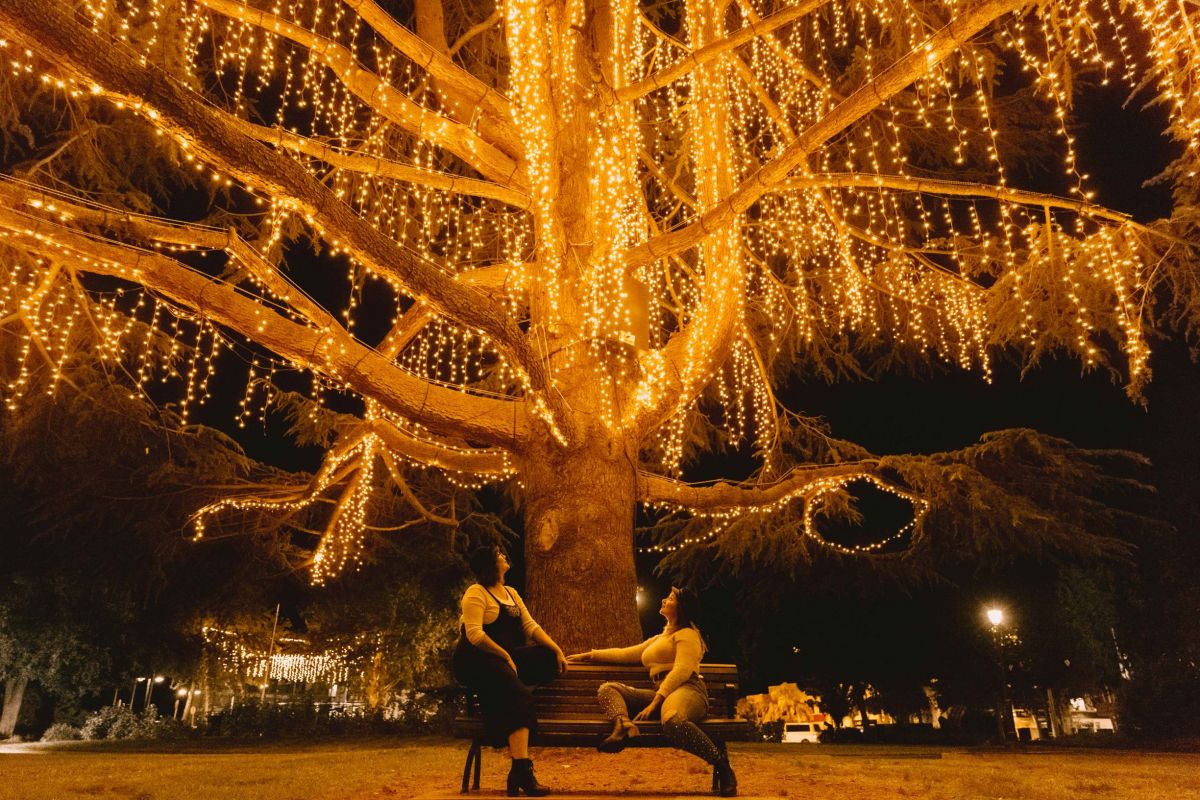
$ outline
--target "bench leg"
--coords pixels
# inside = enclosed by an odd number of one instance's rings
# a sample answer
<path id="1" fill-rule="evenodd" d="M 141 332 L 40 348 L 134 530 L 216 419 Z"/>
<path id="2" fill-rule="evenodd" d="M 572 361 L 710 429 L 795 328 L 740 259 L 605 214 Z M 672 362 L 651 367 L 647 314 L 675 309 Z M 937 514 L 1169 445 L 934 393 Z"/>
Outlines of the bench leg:
<path id="1" fill-rule="evenodd" d="M 482 742 L 475 742 L 476 752 L 473 779 L 473 789 L 477 792 L 480 788 L 480 780 L 482 753 Z"/>
<path id="2" fill-rule="evenodd" d="M 479 761 L 481 757 L 481 748 L 480 744 L 477 740 L 472 742 L 471 746 L 468 752 L 464 768 L 462 781 L 461 792 L 465 794 L 469 790 L 472 767 L 474 764 L 474 777 L 475 789 L 479 789 Z"/>
<path id="3" fill-rule="evenodd" d="M 721 756 L 727 760 L 728 755 L 725 741 L 714 741 L 715 744 Z M 719 782 L 717 769 L 716 765 L 713 765 L 712 790 L 715 793 L 719 788 Z"/>

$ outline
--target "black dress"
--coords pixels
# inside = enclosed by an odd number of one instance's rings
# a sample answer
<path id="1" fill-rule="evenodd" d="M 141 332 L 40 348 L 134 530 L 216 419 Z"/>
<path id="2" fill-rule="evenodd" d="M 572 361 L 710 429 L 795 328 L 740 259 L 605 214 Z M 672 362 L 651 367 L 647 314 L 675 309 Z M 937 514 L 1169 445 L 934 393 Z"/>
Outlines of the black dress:
<path id="1" fill-rule="evenodd" d="M 500 613 L 494 622 L 483 625 L 483 632 L 507 652 L 516 664 L 518 672 L 514 673 L 505 660 L 470 643 L 465 634 L 465 626 L 460 626 L 460 636 L 454 652 L 452 665 L 455 679 L 475 693 L 479 700 L 486 744 L 497 747 L 505 745 L 509 735 L 518 729 L 529 728 L 532 734 L 537 723 L 531 686 L 549 683 L 557 674 L 557 659 L 552 649 L 539 645 L 527 645 L 521 622 L 521 610 L 509 593 L 510 604 L 501 603 L 489 590 L 488 594 L 500 605 Z"/>

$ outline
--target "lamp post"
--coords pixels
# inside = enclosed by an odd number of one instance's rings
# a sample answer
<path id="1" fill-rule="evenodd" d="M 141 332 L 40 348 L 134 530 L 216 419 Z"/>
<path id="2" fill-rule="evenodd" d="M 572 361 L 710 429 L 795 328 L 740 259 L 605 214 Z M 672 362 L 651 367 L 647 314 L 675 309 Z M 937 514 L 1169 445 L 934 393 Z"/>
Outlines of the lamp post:
<path id="1" fill-rule="evenodd" d="M 990 628 L 995 658 L 999 675 L 1000 693 L 995 715 L 1000 742 L 1004 745 L 1010 737 L 1016 741 L 1011 704 L 1009 698 L 1007 672 L 1003 654 L 1002 627 L 1005 623 L 1005 612 L 1000 606 L 989 606 L 985 612 Z"/>
<path id="2" fill-rule="evenodd" d="M 155 685 L 163 683 L 166 677 L 157 674 L 153 679 L 147 678 L 143 679 L 139 677 L 138 681 L 147 680 L 147 688 L 145 701 L 143 710 L 148 710 L 150 704 L 152 699 L 153 689 Z"/>
<path id="3" fill-rule="evenodd" d="M 147 680 L 147 677 L 137 677 L 132 684 L 130 704 L 129 705 L 130 711 L 136 711 L 135 706 L 136 690 L 139 683 Z"/>

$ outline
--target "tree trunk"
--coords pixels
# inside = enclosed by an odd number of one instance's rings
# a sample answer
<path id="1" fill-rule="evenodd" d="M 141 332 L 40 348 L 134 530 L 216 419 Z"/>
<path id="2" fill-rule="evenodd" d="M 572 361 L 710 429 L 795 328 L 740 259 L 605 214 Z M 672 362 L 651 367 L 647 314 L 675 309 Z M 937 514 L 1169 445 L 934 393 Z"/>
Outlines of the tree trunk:
<path id="1" fill-rule="evenodd" d="M 19 677 L 6 680 L 2 712 L 0 712 L 0 738 L 7 738 L 12 736 L 16 727 L 25 692 L 28 684 L 28 677 Z"/>
<path id="2" fill-rule="evenodd" d="M 566 452 L 552 444 L 531 454 L 523 464 L 526 576 L 526 588 L 532 615 L 566 652 L 633 644 L 642 639 L 636 601 L 637 583 L 634 559 L 633 525 L 635 509 L 635 454 L 627 443 L 603 437 L 594 428 L 591 436 Z"/>

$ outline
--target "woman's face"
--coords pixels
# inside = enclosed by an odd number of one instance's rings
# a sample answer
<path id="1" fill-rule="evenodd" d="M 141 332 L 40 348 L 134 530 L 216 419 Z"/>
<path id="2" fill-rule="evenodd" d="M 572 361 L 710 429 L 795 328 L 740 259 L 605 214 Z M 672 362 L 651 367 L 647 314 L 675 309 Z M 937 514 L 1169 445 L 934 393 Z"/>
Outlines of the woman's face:
<path id="1" fill-rule="evenodd" d="M 499 577 L 502 579 L 510 568 L 510 565 L 506 555 L 502 550 L 497 553 L 497 569 Z"/>
<path id="2" fill-rule="evenodd" d="M 676 619 L 677 607 L 677 589 L 673 588 L 671 591 L 662 601 L 659 613 L 670 621 Z"/>

